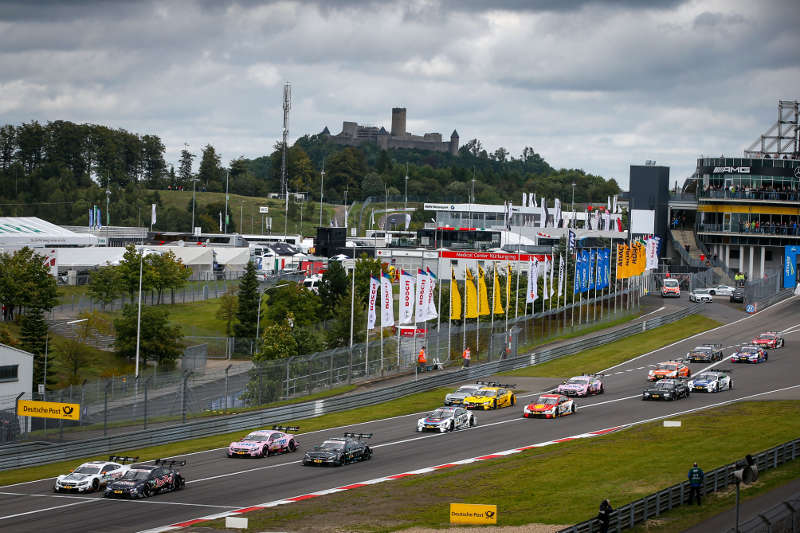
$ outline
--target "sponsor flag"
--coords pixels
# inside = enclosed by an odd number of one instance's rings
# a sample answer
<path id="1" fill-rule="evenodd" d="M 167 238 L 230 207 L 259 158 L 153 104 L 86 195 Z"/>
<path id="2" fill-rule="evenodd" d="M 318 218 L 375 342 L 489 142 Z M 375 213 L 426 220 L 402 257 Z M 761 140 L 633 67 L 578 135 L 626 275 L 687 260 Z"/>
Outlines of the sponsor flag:
<path id="1" fill-rule="evenodd" d="M 527 193 L 523 191 L 522 196 L 522 204 L 521 204 L 523 207 L 527 205 L 528 199 Z"/>
<path id="2" fill-rule="evenodd" d="M 618 195 L 614 195 L 613 198 L 613 207 L 612 209 L 613 213 L 617 214 L 618 212 L 618 205 L 617 201 L 618 199 Z"/>
<path id="3" fill-rule="evenodd" d="M 570 229 L 568 233 L 568 250 L 566 251 L 570 252 L 575 249 L 576 236 L 575 232 Z"/>
<path id="4" fill-rule="evenodd" d="M 558 297 L 561 297 L 563 295 L 564 283 L 564 261 L 563 256 L 559 256 L 559 263 L 558 288 Z"/>
<path id="5" fill-rule="evenodd" d="M 542 197 L 541 201 L 540 212 L 540 221 L 539 228 L 546 228 L 547 222 L 547 216 L 548 214 L 546 204 L 546 198 Z"/>
<path id="6" fill-rule="evenodd" d="M 597 288 L 595 283 L 596 277 L 596 268 L 597 254 L 595 250 L 589 250 L 589 265 L 587 279 L 587 291 Z"/>
<path id="7" fill-rule="evenodd" d="M 429 282 L 426 272 L 421 269 L 418 269 L 416 281 L 415 313 L 415 322 L 425 322 L 427 319 L 428 295 L 427 293 Z"/>
<path id="8" fill-rule="evenodd" d="M 538 282 L 539 260 L 534 258 L 535 259 L 529 261 L 528 279 L 527 284 L 526 303 L 534 303 L 538 296 Z"/>
<path id="9" fill-rule="evenodd" d="M 547 277 L 548 273 L 548 269 L 550 268 L 549 260 L 547 255 L 545 255 L 545 259 L 542 266 L 543 270 L 542 269 L 543 284 L 542 297 L 545 302 L 549 297 L 547 289 L 547 283 L 548 279 Z"/>
<path id="10" fill-rule="evenodd" d="M 603 213 L 603 219 L 604 229 L 609 232 L 612 228 L 611 227 L 611 223 L 610 212 L 607 211 Z"/>
<path id="11" fill-rule="evenodd" d="M 507 230 L 511 231 L 512 219 L 512 204 L 510 201 L 505 204 L 506 208 L 506 214 L 505 212 L 506 222 L 506 226 Z"/>
<path id="12" fill-rule="evenodd" d="M 555 265 L 554 263 L 554 259 L 555 259 L 553 255 L 550 256 L 549 269 L 550 274 L 549 293 L 549 297 L 552 297 L 554 292 L 553 289 L 553 277 Z"/>
<path id="13" fill-rule="evenodd" d="M 94 228 L 94 207 L 93 207 L 89 209 L 89 228 Z"/>
<path id="14" fill-rule="evenodd" d="M 381 273 L 381 327 L 387 327 L 394 326 L 394 307 L 393 300 L 392 279 L 389 273 Z"/>
<path id="15" fill-rule="evenodd" d="M 370 288 L 368 302 L 368 308 L 367 329 L 370 330 L 375 327 L 376 319 L 376 302 L 380 287 L 380 280 L 370 275 Z"/>
<path id="16" fill-rule="evenodd" d="M 618 232 L 623 232 L 623 227 L 621 219 L 621 217 L 620 217 L 616 219 L 616 223 Z"/>
<path id="17" fill-rule="evenodd" d="M 477 305 L 477 292 L 474 278 L 470 270 L 466 267 L 465 272 L 465 286 L 466 308 L 465 318 L 478 318 Z"/>
<path id="18" fill-rule="evenodd" d="M 590 259 L 590 254 L 588 250 L 582 250 L 582 261 L 581 284 L 581 292 L 588 292 L 589 281 Z"/>
<path id="19" fill-rule="evenodd" d="M 511 291 L 511 266 L 508 262 L 506 269 L 506 313 L 510 309 Z"/>
<path id="20" fill-rule="evenodd" d="M 151 204 L 151 225 L 156 225 L 157 215 L 156 208 L 157 210 L 157 204 L 153 203 L 155 204 Z"/>
<path id="21" fill-rule="evenodd" d="M 429 285 L 428 294 L 429 294 L 428 301 L 426 316 L 426 320 L 434 319 L 438 318 L 438 311 L 435 304 L 434 299 L 435 289 L 437 281 L 437 276 L 428 268 L 426 268 Z"/>
<path id="22" fill-rule="evenodd" d="M 462 300 L 455 277 L 454 271 L 451 267 L 450 303 L 450 320 L 460 320 L 461 318 Z"/>
<path id="23" fill-rule="evenodd" d="M 95 225 L 97 229 L 103 228 L 102 223 L 101 211 L 99 207 L 95 206 Z"/>
<path id="24" fill-rule="evenodd" d="M 413 276 L 401 269 L 400 276 L 400 295 L 399 324 L 408 324 L 413 322 L 414 312 L 415 288 L 415 280 Z"/>
<path id="25" fill-rule="evenodd" d="M 624 245 L 618 243 L 616 253 L 616 265 L 615 272 L 616 280 L 624 279 L 623 273 L 624 255 Z"/>
<path id="26" fill-rule="evenodd" d="M 488 301 L 488 292 L 485 279 L 485 273 L 482 267 L 478 266 L 478 286 L 479 290 L 478 309 L 478 315 L 482 316 L 489 315 L 491 311 L 491 308 Z"/>
<path id="27" fill-rule="evenodd" d="M 581 264 L 582 258 L 580 253 L 576 251 L 576 259 L 574 281 L 573 294 L 577 294 L 580 290 L 580 274 L 582 270 L 582 266 Z"/>
<path id="28" fill-rule="evenodd" d="M 562 211 L 560 199 L 556 198 L 554 202 L 554 221 L 553 226 L 557 228 L 561 227 L 562 215 Z"/>
<path id="29" fill-rule="evenodd" d="M 500 287 L 499 278 L 497 274 L 497 267 L 496 262 L 494 266 L 493 277 L 493 293 L 494 305 L 493 314 L 504 314 L 504 310 L 502 304 L 500 296 Z"/>

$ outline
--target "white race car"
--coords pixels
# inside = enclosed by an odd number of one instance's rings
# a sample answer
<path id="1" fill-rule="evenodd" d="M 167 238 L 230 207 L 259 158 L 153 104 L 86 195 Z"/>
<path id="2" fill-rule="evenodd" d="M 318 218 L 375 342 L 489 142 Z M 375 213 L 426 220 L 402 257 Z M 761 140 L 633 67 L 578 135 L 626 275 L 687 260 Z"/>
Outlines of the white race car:
<path id="1" fill-rule="evenodd" d="M 425 417 L 418 420 L 417 429 L 418 432 L 427 431 L 438 431 L 442 433 L 462 428 L 468 428 L 477 424 L 476 418 L 472 412 L 460 407 L 442 407 L 435 410 Z"/>
<path id="2" fill-rule="evenodd" d="M 54 492 L 76 491 L 82 493 L 96 491 L 110 482 L 122 477 L 130 469 L 131 465 L 125 463 L 134 463 L 139 457 L 110 456 L 108 461 L 92 461 L 82 464 L 68 474 L 58 476 L 55 481 Z"/>

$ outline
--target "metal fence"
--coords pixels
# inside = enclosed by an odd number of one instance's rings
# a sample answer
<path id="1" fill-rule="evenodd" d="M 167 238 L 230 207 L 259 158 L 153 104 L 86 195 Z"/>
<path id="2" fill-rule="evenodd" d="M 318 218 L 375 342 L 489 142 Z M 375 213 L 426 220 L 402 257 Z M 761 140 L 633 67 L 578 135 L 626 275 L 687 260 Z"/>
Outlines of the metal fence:
<path id="1" fill-rule="evenodd" d="M 782 277 L 782 271 L 778 271 L 766 275 L 765 277 L 746 282 L 745 287 L 745 303 L 751 303 L 766 299 L 781 291 Z"/>
<path id="2" fill-rule="evenodd" d="M 731 528 L 725 533 L 795 533 L 800 531 L 800 493 L 797 493 L 773 507 L 744 522 L 739 525 L 738 532 L 735 528 Z"/>
<path id="3" fill-rule="evenodd" d="M 617 532 L 656 517 L 667 511 L 685 504 L 689 494 L 689 484 L 688 480 L 652 494 L 616 509 L 612 514 L 608 530 Z M 800 439 L 796 439 L 753 455 L 760 472 L 777 467 L 795 459 L 800 455 Z M 702 495 L 727 489 L 730 485 L 735 484 L 734 471 L 741 467 L 734 462 L 705 473 Z M 558 533 L 594 533 L 600 531 L 600 522 L 593 518 L 562 530 Z M 762 530 L 752 529 L 753 532 Z"/>
<path id="4" fill-rule="evenodd" d="M 496 373 L 522 368 L 542 363 L 609 343 L 637 333 L 653 329 L 699 312 L 701 305 L 694 305 L 675 312 L 594 336 L 524 355 L 496 359 L 459 370 L 425 373 L 415 379 L 384 388 L 250 412 L 219 417 L 207 417 L 177 425 L 162 425 L 155 431 L 145 429 L 57 444 L 45 444 L 38 448 L 27 443 L 12 444 L 0 447 L 0 470 L 10 469 L 75 458 L 109 453 L 246 429 L 324 415 L 330 413 L 372 405 L 459 382 L 487 377 Z M 180 404 L 185 409 L 188 389 L 183 385 L 179 394 Z M 142 409 L 142 405 L 129 402 L 122 408 L 131 409 Z"/>

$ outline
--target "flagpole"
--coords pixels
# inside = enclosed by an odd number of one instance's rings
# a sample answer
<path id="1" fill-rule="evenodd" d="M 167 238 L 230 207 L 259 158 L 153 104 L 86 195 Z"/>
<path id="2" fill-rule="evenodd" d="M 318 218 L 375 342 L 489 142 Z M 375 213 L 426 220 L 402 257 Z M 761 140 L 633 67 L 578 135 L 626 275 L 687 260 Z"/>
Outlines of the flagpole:
<path id="1" fill-rule="evenodd" d="M 493 264 L 493 276 L 492 285 L 493 283 L 492 299 L 490 317 L 491 317 L 490 324 L 489 358 L 491 361 L 491 353 L 493 353 L 493 341 L 494 321 L 495 305 L 497 272 L 496 271 L 496 260 Z"/>
<path id="2" fill-rule="evenodd" d="M 476 306 L 477 310 L 476 325 L 476 361 L 479 361 L 479 354 L 480 350 L 479 345 L 480 312 L 481 311 L 480 306 L 481 301 L 480 286 L 480 280 L 481 268 L 476 262 L 476 268 L 478 276 L 476 283 Z"/>
<path id="3" fill-rule="evenodd" d="M 521 227 L 518 236 L 518 242 L 517 263 L 516 267 L 517 273 L 517 277 L 515 299 L 515 321 L 518 317 L 518 300 L 520 276 L 520 257 L 521 235 Z"/>
<path id="4" fill-rule="evenodd" d="M 597 295 L 597 282 L 599 267 L 599 260 L 598 253 L 599 249 L 595 250 L 594 265 L 594 279 L 593 283 L 594 287 L 594 296 L 593 317 L 593 321 L 596 322 L 597 320 L 597 302 L 598 304 Z"/>
<path id="5" fill-rule="evenodd" d="M 581 273 L 580 283 L 579 288 L 579 327 L 582 323 L 582 300 L 583 278 L 583 273 Z M 581 268 L 585 268 L 585 266 Z"/>
<path id="6" fill-rule="evenodd" d="M 454 277 L 454 272 L 451 266 L 451 284 L 449 292 L 450 298 L 450 302 L 448 308 L 448 361 L 451 354 L 452 324 L 453 298 L 453 285 L 455 280 Z M 441 306 L 440 309 L 441 312 Z"/>
<path id="7" fill-rule="evenodd" d="M 576 292 L 575 289 L 575 285 L 578 273 L 577 272 L 578 259 L 577 254 L 577 248 L 575 251 L 576 258 L 575 256 L 574 276 L 573 283 L 573 292 L 571 312 L 571 328 L 574 328 L 574 310 L 575 312 L 574 303 L 574 296 Z"/>
<path id="8" fill-rule="evenodd" d="M 368 301 L 367 319 L 366 323 L 365 348 L 365 377 L 369 377 L 369 369 L 368 365 L 369 359 L 368 360 L 369 354 L 368 350 L 369 344 L 369 303 Z"/>
<path id="9" fill-rule="evenodd" d="M 441 331 L 440 327 L 441 323 L 441 302 L 442 288 L 441 265 L 441 261 L 439 258 L 438 262 L 437 273 L 437 281 L 439 284 L 438 298 L 437 315 L 437 356 L 441 357 L 440 349 L 441 339 Z M 450 356 L 449 351 L 446 360 L 449 360 Z"/>
<path id="10" fill-rule="evenodd" d="M 463 332 L 462 337 L 462 354 L 466 347 L 466 328 L 467 296 L 467 288 L 466 284 L 467 280 L 467 276 L 466 273 L 468 268 L 465 262 L 464 292 L 463 303 L 462 328 Z"/>
<path id="11" fill-rule="evenodd" d="M 567 246 L 565 252 L 565 256 L 564 274 L 563 299 L 562 303 L 564 308 L 563 311 L 563 328 L 566 329 L 566 310 L 567 312 L 566 304 L 567 296 L 566 298 L 567 290 L 568 269 L 569 247 L 569 238 L 567 235 Z"/>
<path id="12" fill-rule="evenodd" d="M 508 317 L 510 310 L 510 305 L 509 298 L 510 294 L 507 294 L 511 291 L 507 291 L 506 298 L 505 313 L 505 327 L 504 350 L 508 341 Z M 507 275 L 507 288 L 510 284 L 510 274 L 511 272 L 510 263 L 507 263 L 506 273 Z"/>
<path id="13" fill-rule="evenodd" d="M 415 282 L 415 291 L 414 298 L 415 304 L 413 312 L 414 319 L 413 330 L 414 345 L 413 354 L 415 355 L 418 353 L 416 348 L 417 344 L 417 306 L 419 305 L 418 300 L 417 294 L 421 294 L 420 287 L 420 273 L 418 268 L 418 273 Z"/>

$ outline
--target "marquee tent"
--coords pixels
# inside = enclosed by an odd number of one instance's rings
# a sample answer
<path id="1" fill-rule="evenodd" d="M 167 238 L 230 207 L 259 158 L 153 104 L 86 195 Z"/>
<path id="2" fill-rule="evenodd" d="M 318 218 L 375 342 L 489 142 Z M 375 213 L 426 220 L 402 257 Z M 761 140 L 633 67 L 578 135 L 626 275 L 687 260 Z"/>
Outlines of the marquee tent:
<path id="1" fill-rule="evenodd" d="M 97 246 L 98 238 L 94 235 L 76 233 L 36 217 L 0 217 L 0 247 L 20 247 L 24 246 L 35 247 L 80 247 Z"/>

